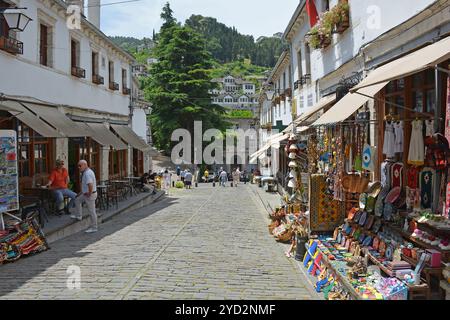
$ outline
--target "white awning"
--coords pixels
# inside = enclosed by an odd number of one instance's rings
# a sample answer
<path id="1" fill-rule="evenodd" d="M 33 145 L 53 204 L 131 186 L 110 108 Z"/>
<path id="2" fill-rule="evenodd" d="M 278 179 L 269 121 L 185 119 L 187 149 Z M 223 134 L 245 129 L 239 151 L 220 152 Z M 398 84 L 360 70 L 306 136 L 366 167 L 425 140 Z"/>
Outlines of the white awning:
<path id="1" fill-rule="evenodd" d="M 393 61 L 382 66 L 369 73 L 369 74 L 363 81 L 349 91 L 353 92 L 372 85 L 379 84 L 408 76 L 422 71 L 431 68 L 440 63 L 450 59 L 450 36 L 439 41 Z"/>
<path id="2" fill-rule="evenodd" d="M 111 126 L 118 135 L 129 144 L 134 148 L 135 148 L 144 152 L 148 151 L 150 150 L 150 146 L 140 137 L 129 127 L 124 125 L 116 125 L 112 124 Z"/>
<path id="3" fill-rule="evenodd" d="M 88 128 L 89 128 L 90 132 L 90 136 L 100 144 L 106 147 L 110 146 L 117 150 L 123 150 L 128 149 L 128 146 L 119 139 L 114 133 L 110 131 L 108 126 L 103 123 L 85 123 Z"/>
<path id="4" fill-rule="evenodd" d="M 48 124 L 32 113 L 22 105 L 19 102 L 7 100 L 9 101 L 0 101 L 0 110 L 8 111 L 10 113 L 19 120 L 32 129 L 40 135 L 44 137 L 51 138 L 58 138 L 65 137 Z"/>
<path id="5" fill-rule="evenodd" d="M 70 119 L 56 108 L 25 102 L 23 104 L 42 119 L 46 121 L 59 130 L 67 137 L 84 137 L 89 136 L 88 131 L 86 129 Z"/>
<path id="6" fill-rule="evenodd" d="M 331 94 L 333 95 L 326 96 L 319 100 L 319 102 L 298 117 L 282 132 L 292 132 L 293 126 L 296 126 L 308 120 L 311 120 L 312 117 L 317 114 L 329 105 L 335 102 L 336 98 L 336 94 Z"/>
<path id="7" fill-rule="evenodd" d="M 370 98 L 363 95 L 366 95 L 372 97 L 386 86 L 389 82 L 384 82 L 382 83 L 365 88 L 360 89 L 359 92 L 362 94 L 354 93 L 349 93 L 345 96 L 332 107 L 325 113 L 315 122 L 311 126 L 316 126 L 332 124 L 341 122 L 345 120 L 349 117 L 354 113 L 367 102 L 368 102 Z"/>
<path id="8" fill-rule="evenodd" d="M 264 154 L 270 147 L 278 144 L 282 141 L 283 141 L 289 138 L 290 134 L 279 133 L 269 137 L 269 138 L 264 146 L 256 152 L 250 156 L 250 162 L 254 162 L 257 158 Z"/>

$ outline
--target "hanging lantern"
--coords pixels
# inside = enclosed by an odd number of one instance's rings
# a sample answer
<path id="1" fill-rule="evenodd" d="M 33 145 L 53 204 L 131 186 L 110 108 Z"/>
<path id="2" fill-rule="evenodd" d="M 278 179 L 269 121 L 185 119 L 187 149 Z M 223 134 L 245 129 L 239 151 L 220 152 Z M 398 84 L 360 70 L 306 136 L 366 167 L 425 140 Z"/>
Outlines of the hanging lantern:
<path id="1" fill-rule="evenodd" d="M 26 15 L 21 12 L 18 8 L 6 8 L 2 13 L 7 23 L 10 30 L 22 32 L 24 31 L 28 24 L 32 19 Z"/>

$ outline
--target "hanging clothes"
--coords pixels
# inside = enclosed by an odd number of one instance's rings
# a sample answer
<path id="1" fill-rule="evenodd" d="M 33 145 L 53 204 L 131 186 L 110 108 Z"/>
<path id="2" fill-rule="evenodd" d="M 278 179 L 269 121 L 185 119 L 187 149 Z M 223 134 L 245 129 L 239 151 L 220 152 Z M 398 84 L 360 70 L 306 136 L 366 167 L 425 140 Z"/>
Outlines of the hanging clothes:
<path id="1" fill-rule="evenodd" d="M 383 154 L 385 154 L 387 158 L 393 158 L 395 155 L 395 139 L 394 128 L 394 124 L 386 121 L 384 137 L 383 150 Z"/>
<path id="2" fill-rule="evenodd" d="M 404 126 L 403 121 L 398 121 L 394 123 L 394 128 L 395 140 L 394 147 L 395 153 L 403 153 L 404 147 Z"/>
<path id="3" fill-rule="evenodd" d="M 435 133 L 434 126 L 434 120 L 432 119 L 430 120 L 425 120 L 426 133 L 425 136 L 427 137 L 431 136 Z"/>
<path id="4" fill-rule="evenodd" d="M 424 140 L 423 133 L 423 124 L 421 120 L 412 121 L 412 129 L 408 159 L 408 164 L 414 165 L 416 166 L 420 166 L 424 164 L 425 154 Z"/>

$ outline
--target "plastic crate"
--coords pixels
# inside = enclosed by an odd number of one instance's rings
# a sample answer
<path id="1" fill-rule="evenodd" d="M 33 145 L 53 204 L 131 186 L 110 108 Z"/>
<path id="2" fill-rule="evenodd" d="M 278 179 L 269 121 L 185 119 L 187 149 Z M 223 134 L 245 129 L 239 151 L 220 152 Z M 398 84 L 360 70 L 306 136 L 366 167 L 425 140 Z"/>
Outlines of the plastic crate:
<path id="1" fill-rule="evenodd" d="M 385 300 L 408 300 L 408 289 L 406 286 L 405 288 L 388 296 L 385 296 Z"/>

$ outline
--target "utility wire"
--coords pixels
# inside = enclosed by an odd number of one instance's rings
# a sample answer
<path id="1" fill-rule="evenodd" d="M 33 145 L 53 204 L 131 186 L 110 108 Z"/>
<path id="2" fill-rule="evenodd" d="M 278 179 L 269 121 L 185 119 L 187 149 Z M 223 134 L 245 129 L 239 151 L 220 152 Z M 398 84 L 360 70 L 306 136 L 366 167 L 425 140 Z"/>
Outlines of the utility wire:
<path id="1" fill-rule="evenodd" d="M 109 6 L 113 5 L 129 3 L 136 2 L 145 1 L 143 0 L 123 0 L 125 1 L 121 1 L 109 3 L 96 5 L 85 6 L 84 8 L 97 7 Z"/>

